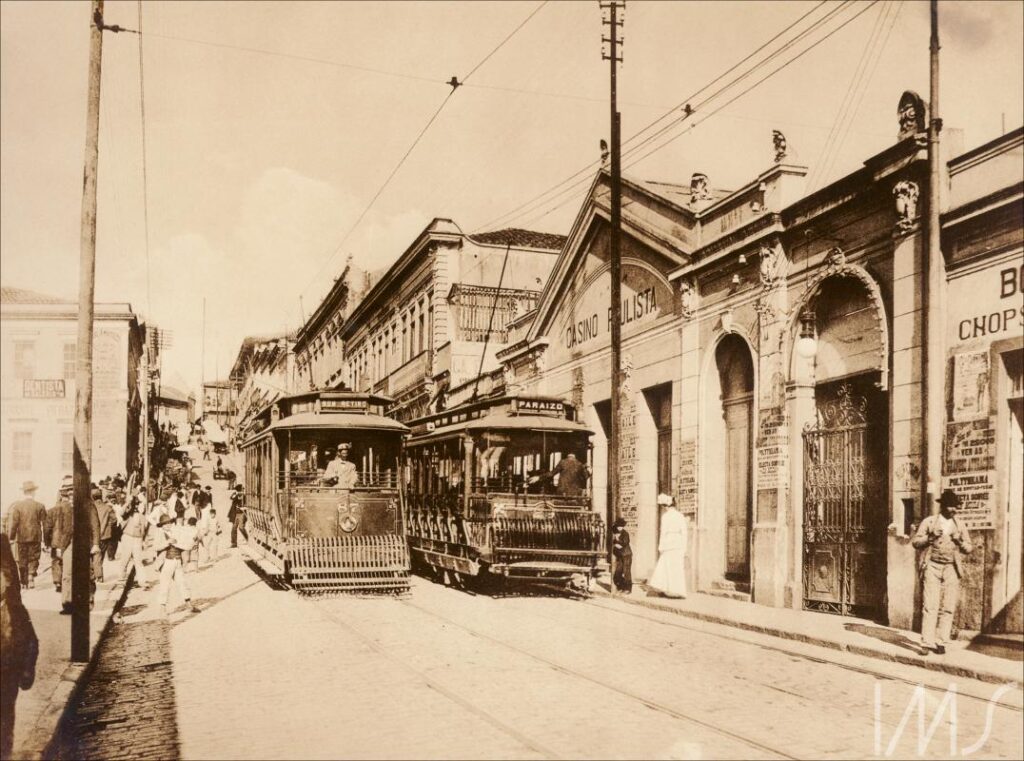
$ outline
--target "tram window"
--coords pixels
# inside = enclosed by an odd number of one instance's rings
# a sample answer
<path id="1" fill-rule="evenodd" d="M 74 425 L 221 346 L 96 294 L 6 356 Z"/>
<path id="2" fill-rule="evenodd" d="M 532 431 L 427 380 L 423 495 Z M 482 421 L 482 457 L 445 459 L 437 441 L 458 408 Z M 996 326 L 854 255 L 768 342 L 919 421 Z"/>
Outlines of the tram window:
<path id="1" fill-rule="evenodd" d="M 355 465 L 358 473 L 356 487 L 383 486 L 397 486 L 399 475 L 398 467 L 400 443 L 397 437 L 374 435 L 359 431 L 297 431 L 293 432 L 288 456 L 291 480 L 294 485 L 325 486 L 320 482 L 330 463 L 337 455 L 337 447 L 341 444 L 348 444 L 347 459 Z"/>

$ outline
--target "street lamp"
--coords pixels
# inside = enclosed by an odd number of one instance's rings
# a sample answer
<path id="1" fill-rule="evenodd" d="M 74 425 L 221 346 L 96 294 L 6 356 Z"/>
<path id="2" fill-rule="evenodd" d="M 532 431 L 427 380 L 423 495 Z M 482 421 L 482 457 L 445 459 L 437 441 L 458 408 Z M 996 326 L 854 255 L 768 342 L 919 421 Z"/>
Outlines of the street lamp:
<path id="1" fill-rule="evenodd" d="M 817 352 L 818 346 L 816 335 L 816 328 L 815 324 L 816 320 L 814 311 L 809 309 L 804 309 L 800 316 L 800 333 L 796 345 L 796 350 L 797 354 L 806 359 L 810 360 L 814 358 Z"/>

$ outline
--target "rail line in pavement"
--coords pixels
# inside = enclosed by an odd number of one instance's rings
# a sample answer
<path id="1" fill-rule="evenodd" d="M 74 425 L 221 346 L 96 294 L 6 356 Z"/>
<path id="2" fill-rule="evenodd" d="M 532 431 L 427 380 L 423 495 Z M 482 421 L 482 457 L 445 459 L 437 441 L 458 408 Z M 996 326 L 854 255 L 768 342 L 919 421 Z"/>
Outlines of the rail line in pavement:
<path id="1" fill-rule="evenodd" d="M 448 625 L 459 629 L 479 639 L 492 643 L 541 663 L 559 672 L 590 683 L 639 703 L 650 709 L 681 721 L 693 724 L 776 757 L 786 759 L 796 759 L 797 757 L 720 725 L 704 720 L 625 689 L 619 686 L 515 645 L 509 643 L 468 626 L 450 617 L 415 604 L 407 599 L 399 599 L 400 604 L 437 619 Z"/>
<path id="2" fill-rule="evenodd" d="M 699 627 L 662 619 L 654 616 L 620 608 L 612 605 L 601 604 L 591 597 L 582 601 L 593 607 L 669 627 L 716 637 L 739 643 L 763 648 L 824 665 L 830 665 L 885 680 L 901 682 L 911 686 L 922 686 L 928 690 L 944 694 L 947 688 L 930 685 L 919 681 L 896 675 L 881 669 L 873 669 L 868 667 L 839 662 L 780 645 L 751 641 L 742 637 L 720 632 L 710 632 Z M 958 691 L 958 697 L 970 698 L 982 703 L 989 703 L 990 696 L 984 697 L 967 692 Z M 1024 713 L 1024 706 L 998 702 L 997 706 L 1020 713 Z M 911 666 L 897 662 L 898 665 Z M 988 687 L 995 686 L 985 682 Z"/>
<path id="3" fill-rule="evenodd" d="M 525 747 L 546 758 L 555 759 L 562 758 L 559 754 L 530 738 L 500 718 L 482 708 L 471 700 L 456 693 L 417 668 L 400 655 L 382 646 L 359 628 L 326 609 L 323 597 L 308 597 L 310 601 L 323 616 L 348 632 L 378 654 L 414 674 L 427 686 L 514 739 Z"/>

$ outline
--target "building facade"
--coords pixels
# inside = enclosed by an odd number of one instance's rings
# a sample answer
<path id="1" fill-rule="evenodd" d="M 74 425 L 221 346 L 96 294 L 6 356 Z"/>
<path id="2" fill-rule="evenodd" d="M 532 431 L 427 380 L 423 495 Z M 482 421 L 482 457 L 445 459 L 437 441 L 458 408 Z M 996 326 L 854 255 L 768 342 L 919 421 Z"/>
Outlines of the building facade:
<path id="1" fill-rule="evenodd" d="M 2 503 L 5 507 L 19 495 L 21 482 L 32 479 L 40 486 L 40 498 L 46 501 L 54 498 L 63 476 L 72 472 L 78 306 L 74 303 L 20 289 L 3 287 L 0 302 L 0 395 L 2 399 L 2 440 L 0 444 L 0 469 L 2 473 Z M 94 480 L 131 470 L 139 459 L 141 423 L 140 371 L 144 330 L 128 303 L 99 303 L 95 305 L 93 384 L 92 476 Z"/>
<path id="2" fill-rule="evenodd" d="M 337 285 L 322 306 L 299 332 L 296 346 L 298 377 L 317 383 L 382 394 L 394 400 L 392 414 L 403 421 L 425 414 L 447 390 L 498 366 L 495 354 L 506 345 L 508 323 L 534 307 L 564 239 L 560 236 L 515 229 L 472 235 L 464 234 L 452 220 L 435 219 L 349 311 Z"/>
<path id="3" fill-rule="evenodd" d="M 158 426 L 165 424 L 186 436 L 191 424 L 195 419 L 195 411 L 196 401 L 194 395 L 168 385 L 161 385 L 153 397 L 155 408 L 155 421 Z"/>
<path id="4" fill-rule="evenodd" d="M 277 336 L 251 336 L 244 339 L 231 369 L 230 379 L 235 388 L 235 416 L 230 423 L 237 435 L 241 436 L 255 416 L 269 404 L 281 396 L 297 391 L 294 379 L 294 336 L 282 334 Z"/>
<path id="5" fill-rule="evenodd" d="M 202 394 L 201 413 L 200 417 L 216 421 L 221 427 L 230 426 L 236 414 L 236 388 L 230 380 L 205 381 L 202 385 Z"/>
<path id="6" fill-rule="evenodd" d="M 688 187 L 623 179 L 621 456 L 619 470 L 622 515 L 634 533 L 634 575 L 644 579 L 654 567 L 659 526 L 655 497 L 661 490 L 673 493 L 693 528 L 687 573 L 695 588 L 769 605 L 868 617 L 904 628 L 914 625 L 920 606 L 915 554 L 909 539 L 943 487 L 959 491 L 979 548 L 970 556 L 957 625 L 965 630 L 1021 630 L 1020 405 L 1022 212 L 1020 130 L 948 161 L 942 232 L 944 290 L 923 301 L 927 233 L 922 213 L 927 195 L 926 106 L 913 92 L 901 98 L 895 144 L 865 161 L 861 169 L 809 195 L 805 191 L 806 168 L 790 162 L 783 136 L 776 135 L 770 167 L 733 192 L 711 190 L 706 175 L 694 174 Z M 527 330 L 499 354 L 505 370 L 501 383 L 566 398 L 578 406 L 594 431 L 594 507 L 604 513 L 607 503 L 607 436 L 610 428 L 609 181 L 603 172 L 596 179 Z M 927 431 L 923 413 L 929 365 L 945 392 L 947 416 L 942 430 Z M 943 333 L 944 354 L 925 357 L 928 313 Z M 942 448 L 942 470 L 926 482 L 926 441 Z"/>

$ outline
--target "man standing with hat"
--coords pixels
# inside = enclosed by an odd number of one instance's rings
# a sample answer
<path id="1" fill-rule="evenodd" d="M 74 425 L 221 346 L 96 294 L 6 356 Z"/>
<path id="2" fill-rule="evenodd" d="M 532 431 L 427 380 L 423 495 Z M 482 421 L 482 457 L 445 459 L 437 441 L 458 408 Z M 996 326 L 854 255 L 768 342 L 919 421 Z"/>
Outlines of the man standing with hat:
<path id="1" fill-rule="evenodd" d="M 63 563 L 55 531 L 58 516 L 65 504 L 70 506 L 73 487 L 73 479 L 71 475 L 65 475 L 59 490 L 57 502 L 46 511 L 45 541 L 49 548 L 51 560 L 51 569 L 52 579 L 56 592 L 62 593 Z"/>
<path id="2" fill-rule="evenodd" d="M 918 549 L 924 549 L 919 566 L 923 581 L 922 642 L 926 653 L 931 649 L 940 654 L 945 654 L 945 644 L 949 641 L 953 619 L 958 601 L 960 582 L 963 573 L 961 556 L 970 553 L 973 549 L 968 530 L 956 517 L 960 502 L 959 496 L 951 489 L 945 489 L 937 501 L 940 507 L 940 513 L 928 516 L 921 523 L 912 541 L 912 545 Z"/>
<path id="3" fill-rule="evenodd" d="M 350 489 L 358 484 L 358 472 L 355 464 L 348 460 L 348 456 L 350 449 L 350 444 L 342 442 L 338 444 L 336 458 L 329 462 L 322 479 L 324 485 L 333 486 L 344 489 Z"/>
<path id="4" fill-rule="evenodd" d="M 42 544 L 46 526 L 46 511 L 44 505 L 33 498 L 38 488 L 32 480 L 23 482 L 22 489 L 24 497 L 11 505 L 8 520 L 8 538 L 16 549 L 17 565 L 22 589 L 32 588 L 38 568 Z"/>

